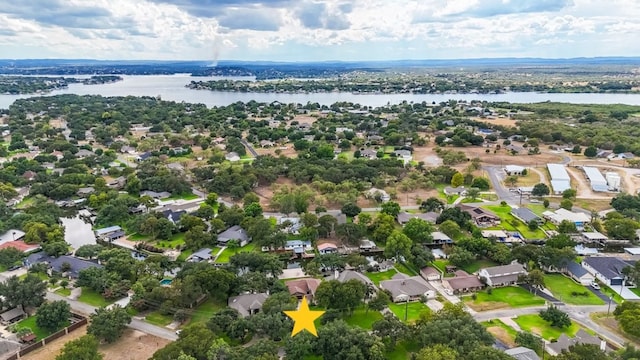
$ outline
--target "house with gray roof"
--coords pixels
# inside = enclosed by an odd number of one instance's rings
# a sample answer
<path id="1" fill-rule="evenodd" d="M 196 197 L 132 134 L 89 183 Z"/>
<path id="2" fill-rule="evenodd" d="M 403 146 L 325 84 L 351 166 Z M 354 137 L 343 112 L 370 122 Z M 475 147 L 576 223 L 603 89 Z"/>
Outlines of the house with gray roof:
<path id="1" fill-rule="evenodd" d="M 536 353 L 536 352 L 531 349 L 524 347 L 518 347 L 514 348 L 505 350 L 505 354 L 506 354 L 512 357 L 517 360 L 540 360 L 540 358 Z"/>
<path id="2" fill-rule="evenodd" d="M 72 256 L 63 255 L 56 258 L 48 256 L 43 252 L 33 254 L 29 255 L 25 261 L 26 265 L 29 267 L 34 264 L 39 263 L 43 263 L 47 264 L 50 270 L 60 273 L 63 273 L 70 278 L 77 279 L 80 271 L 92 267 L 102 267 L 102 265 L 92 261 L 85 260 Z M 68 264 L 69 268 L 66 272 L 61 271 L 66 265 L 64 264 Z"/>
<path id="3" fill-rule="evenodd" d="M 238 225 L 234 225 L 223 232 L 218 234 L 217 241 L 219 245 L 224 246 L 231 240 L 238 240 L 241 247 L 247 245 L 251 240 L 247 233 L 245 229 Z"/>
<path id="4" fill-rule="evenodd" d="M 478 276 L 486 280 L 486 284 L 493 287 L 514 285 L 517 284 L 518 278 L 519 276 L 528 274 L 527 273 L 524 266 L 518 263 L 511 263 L 513 264 L 491 267 L 480 269 Z"/>
<path id="5" fill-rule="evenodd" d="M 443 245 L 446 244 L 452 244 L 453 240 L 447 235 L 441 232 L 437 231 L 436 232 L 432 232 L 431 235 L 433 239 L 433 244 Z"/>
<path id="6" fill-rule="evenodd" d="M 455 277 L 442 278 L 442 284 L 445 289 L 450 295 L 464 293 L 481 290 L 484 286 L 477 276 L 469 274 L 462 270 L 455 271 Z"/>
<path id="7" fill-rule="evenodd" d="M 627 262 L 617 257 L 607 257 L 593 256 L 591 257 L 587 257 L 582 260 L 582 266 L 593 276 L 604 283 L 608 286 L 617 285 L 622 285 L 624 277 L 622 270 L 627 267 L 632 266 L 632 262 Z"/>
<path id="8" fill-rule="evenodd" d="M 197 262 L 208 261 L 212 259 L 213 257 L 212 253 L 212 249 L 208 248 L 203 248 L 193 253 L 188 259 L 189 262 Z"/>
<path id="9" fill-rule="evenodd" d="M 232 297 L 228 298 L 228 307 L 237 310 L 241 317 L 248 317 L 256 314 L 261 311 L 263 305 L 269 295 L 265 293 L 258 293 L 256 294 L 245 294 Z"/>
<path id="10" fill-rule="evenodd" d="M 0 315 L 0 320 L 3 325 L 7 325 L 23 319 L 26 315 L 21 306 L 19 306 L 5 312 L 1 314 Z"/>
<path id="11" fill-rule="evenodd" d="M 98 229 L 94 231 L 95 236 L 106 241 L 112 241 L 120 238 L 125 236 L 125 231 L 118 225 L 114 226 Z"/>
<path id="12" fill-rule="evenodd" d="M 585 286 L 589 285 L 595 281 L 595 277 L 591 274 L 580 264 L 576 263 L 572 261 L 566 267 L 566 273 L 573 279 L 579 283 Z"/>
<path id="13" fill-rule="evenodd" d="M 350 280 L 355 280 L 360 282 L 368 286 L 375 287 L 373 281 L 363 274 L 359 272 L 351 270 L 345 270 L 340 272 L 336 270 L 333 276 L 328 277 L 327 280 L 336 280 L 342 283 L 346 282 Z"/>
<path id="14" fill-rule="evenodd" d="M 408 222 L 412 219 L 415 218 L 421 219 L 430 222 L 434 224 L 439 214 L 434 212 L 420 213 L 410 213 L 403 211 L 398 214 L 397 219 L 398 223 L 404 226 Z"/>
<path id="15" fill-rule="evenodd" d="M 162 199 L 167 198 L 171 196 L 171 193 L 165 191 L 161 192 L 157 192 L 149 190 L 145 190 L 140 193 L 140 196 L 148 196 L 154 199 Z"/>
<path id="16" fill-rule="evenodd" d="M 573 338 L 570 338 L 564 333 L 558 338 L 556 342 L 552 342 L 548 344 L 545 348 L 550 355 L 555 356 L 559 355 L 563 350 L 568 350 L 570 346 L 581 344 L 590 344 L 598 346 L 601 350 L 606 351 L 607 349 L 606 342 L 602 340 L 596 336 L 588 334 L 587 332 L 582 329 L 580 329 Z"/>
<path id="17" fill-rule="evenodd" d="M 527 208 L 522 207 L 518 208 L 515 208 L 511 210 L 511 214 L 518 219 L 522 221 L 526 224 L 530 223 L 531 221 L 535 221 L 539 224 L 541 224 L 545 221 L 542 218 L 529 209 Z"/>
<path id="18" fill-rule="evenodd" d="M 430 299 L 435 298 L 435 289 L 419 276 L 408 277 L 408 275 L 401 273 L 397 273 L 389 280 L 380 281 L 380 288 L 388 291 L 391 293 L 392 301 L 397 302 L 418 301 L 424 296 Z"/>

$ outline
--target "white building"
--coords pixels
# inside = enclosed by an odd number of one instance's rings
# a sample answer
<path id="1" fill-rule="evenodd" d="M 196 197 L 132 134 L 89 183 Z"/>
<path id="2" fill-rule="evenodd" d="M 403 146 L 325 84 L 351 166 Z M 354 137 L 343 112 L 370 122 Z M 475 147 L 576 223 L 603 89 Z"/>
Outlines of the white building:
<path id="1" fill-rule="evenodd" d="M 614 191 L 619 191 L 621 187 L 621 178 L 617 173 L 611 172 L 607 172 L 606 175 L 606 180 L 608 187 L 609 190 Z"/>
<path id="2" fill-rule="evenodd" d="M 608 191 L 608 185 L 606 180 L 598 169 L 594 167 L 588 167 L 583 167 L 584 172 L 590 183 L 593 191 L 602 192 Z"/>
<path id="3" fill-rule="evenodd" d="M 522 174 L 525 169 L 524 167 L 516 165 L 506 165 L 504 169 L 508 176 L 509 175 L 522 175 Z"/>
<path id="4" fill-rule="evenodd" d="M 555 194 L 560 194 L 566 190 L 571 188 L 570 183 L 570 177 L 566 170 L 565 166 L 561 164 L 547 164 L 548 171 L 551 177 L 551 181 L 552 189 Z"/>

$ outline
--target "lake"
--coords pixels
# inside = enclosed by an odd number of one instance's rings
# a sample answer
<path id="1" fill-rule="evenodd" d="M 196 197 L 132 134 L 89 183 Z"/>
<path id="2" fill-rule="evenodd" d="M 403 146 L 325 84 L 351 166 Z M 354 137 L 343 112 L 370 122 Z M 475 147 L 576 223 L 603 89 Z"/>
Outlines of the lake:
<path id="1" fill-rule="evenodd" d="M 413 102 L 434 102 L 438 103 L 452 99 L 457 100 L 480 100 L 519 103 L 531 103 L 549 101 L 570 103 L 593 104 L 613 104 L 618 103 L 632 105 L 640 105 L 640 94 L 611 94 L 589 93 L 572 94 L 560 93 L 513 92 L 501 94 L 366 94 L 358 95 L 344 92 L 324 93 L 297 93 L 293 94 L 275 93 L 246 93 L 197 90 L 189 89 L 184 86 L 193 80 L 198 81 L 229 79 L 253 80 L 252 78 L 212 77 L 192 77 L 188 74 L 170 75 L 122 76 L 123 80 L 115 83 L 92 85 L 70 84 L 68 88 L 49 92 L 46 96 L 65 94 L 116 96 L 159 96 L 164 100 L 193 103 L 203 103 L 209 107 L 218 106 L 225 106 L 239 101 L 246 102 L 253 100 L 260 102 L 267 102 L 278 101 L 284 103 L 299 103 L 316 102 L 323 105 L 329 105 L 341 101 L 351 102 L 374 107 L 400 103 L 404 101 Z M 32 97 L 36 95 L 0 95 L 0 108 L 7 109 L 16 99 Z"/>

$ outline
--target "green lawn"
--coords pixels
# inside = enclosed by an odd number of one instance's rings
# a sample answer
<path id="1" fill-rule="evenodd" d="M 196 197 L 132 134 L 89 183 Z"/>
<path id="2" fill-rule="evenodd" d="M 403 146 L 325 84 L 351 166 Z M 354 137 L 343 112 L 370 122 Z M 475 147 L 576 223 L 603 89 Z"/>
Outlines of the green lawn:
<path id="1" fill-rule="evenodd" d="M 107 300 L 102 297 L 102 295 L 87 287 L 82 287 L 82 292 L 78 300 L 84 303 L 97 307 L 103 307 L 108 305 L 114 302 L 113 300 Z"/>
<path id="2" fill-rule="evenodd" d="M 604 294 L 609 297 L 613 297 L 613 301 L 619 304 L 623 302 L 624 302 L 624 300 L 619 294 L 615 292 L 609 287 L 599 282 L 601 290 L 600 291 Z"/>
<path id="3" fill-rule="evenodd" d="M 200 197 L 192 193 L 186 193 L 188 194 L 177 195 L 179 194 L 174 195 L 162 200 L 194 200 L 199 198 Z"/>
<path id="4" fill-rule="evenodd" d="M 146 235 L 144 235 L 137 233 L 133 233 L 135 234 L 129 235 L 128 234 L 127 239 L 131 241 L 146 241 L 150 239 L 150 237 Z"/>
<path id="5" fill-rule="evenodd" d="M 426 305 L 420 302 L 410 302 L 407 307 L 407 303 L 392 303 L 388 305 L 389 308 L 401 321 L 405 321 L 405 310 L 407 310 L 407 318 L 406 322 L 414 322 L 419 318 L 421 313 L 430 313 L 431 311 Z"/>
<path id="6" fill-rule="evenodd" d="M 379 282 L 384 280 L 388 280 L 392 278 L 397 272 L 395 269 L 391 269 L 383 272 L 367 272 L 365 275 L 377 285 L 379 285 Z"/>
<path id="7" fill-rule="evenodd" d="M 255 251 L 256 247 L 256 244 L 252 242 L 234 252 L 228 248 L 225 248 L 215 261 L 217 263 L 228 263 L 231 256 L 235 255 L 236 253 L 245 252 L 251 252 Z M 219 249 L 215 248 L 214 250 L 215 252 Z"/>
<path id="8" fill-rule="evenodd" d="M 159 311 L 155 311 L 150 313 L 145 316 L 145 321 L 152 324 L 163 327 L 169 325 L 173 320 L 173 319 L 171 315 L 164 315 L 159 312 Z"/>
<path id="9" fill-rule="evenodd" d="M 546 238 L 544 232 L 539 228 L 533 231 L 529 229 L 527 225 L 517 219 L 510 213 L 511 207 L 507 205 L 504 206 L 500 205 L 488 205 L 483 207 L 493 212 L 502 219 L 500 225 L 493 227 L 488 227 L 487 230 L 494 230 L 517 231 L 521 233 L 526 239 L 542 239 Z"/>
<path id="10" fill-rule="evenodd" d="M 640 296 L 640 288 L 629 288 L 629 290 L 636 294 L 636 295 Z"/>
<path id="11" fill-rule="evenodd" d="M 450 264 L 449 263 L 448 260 L 444 259 L 439 259 L 432 262 L 432 265 L 441 271 L 444 275 L 444 277 L 453 277 L 454 275 L 455 274 L 447 273 L 446 270 L 446 266 Z"/>
<path id="12" fill-rule="evenodd" d="M 367 330 L 371 330 L 373 323 L 383 318 L 382 314 L 378 311 L 368 310 L 368 314 L 364 308 L 359 308 L 354 311 L 352 315 L 344 318 L 346 323 L 352 326 L 357 326 L 363 328 Z"/>
<path id="13" fill-rule="evenodd" d="M 475 260 L 471 263 L 462 267 L 462 270 L 466 271 L 467 273 L 471 274 L 478 271 L 479 269 L 489 267 L 497 266 L 498 264 L 490 260 L 486 259 L 477 259 L 479 260 Z"/>
<path id="14" fill-rule="evenodd" d="M 587 288 L 560 274 L 546 274 L 544 278 L 545 282 L 545 287 L 549 289 L 559 300 L 568 304 L 579 305 L 600 305 L 605 304 L 603 300 L 599 298 L 588 289 Z M 581 293 L 587 292 L 588 296 L 572 296 L 572 292 Z"/>
<path id="15" fill-rule="evenodd" d="M 165 240 L 157 240 L 156 245 L 157 246 L 164 249 L 174 249 L 180 245 L 184 245 L 184 239 L 185 233 L 179 233 L 172 235 L 171 239 Z"/>
<path id="16" fill-rule="evenodd" d="M 71 290 L 67 288 L 59 288 L 59 289 L 54 292 L 59 295 L 67 297 L 71 294 Z"/>
<path id="17" fill-rule="evenodd" d="M 393 351 L 386 354 L 386 358 L 390 360 L 405 360 L 409 359 L 409 354 L 418 352 L 420 350 L 420 346 L 414 341 L 409 342 L 405 341 L 399 341 L 396 345 Z"/>
<path id="18" fill-rule="evenodd" d="M 544 320 L 537 314 L 531 314 L 527 315 L 521 315 L 513 320 L 524 330 L 539 335 L 547 340 L 553 339 L 557 339 L 560 335 L 564 333 L 571 337 L 575 335 L 580 328 L 574 321 L 570 327 L 561 329 L 549 326 L 551 325 Z"/>
<path id="19" fill-rule="evenodd" d="M 193 310 L 189 324 L 198 323 L 204 323 L 208 321 L 213 315 L 213 314 L 227 306 L 226 302 L 221 302 L 211 298 L 206 301 Z"/>
<path id="20" fill-rule="evenodd" d="M 545 304 L 545 300 L 528 292 L 528 291 L 516 286 L 508 286 L 510 287 L 494 288 L 491 294 L 489 294 L 485 291 L 476 293 L 476 300 L 473 300 L 471 296 L 467 296 L 464 298 L 466 303 L 476 311 L 483 311 L 511 307 L 523 307 L 543 305 Z"/>
<path id="21" fill-rule="evenodd" d="M 36 341 L 38 341 L 54 333 L 59 330 L 51 331 L 38 327 L 36 323 L 36 317 L 35 315 L 22 320 L 16 324 L 18 329 L 23 328 L 29 328 L 37 336 Z M 63 325 L 60 329 L 64 328 L 64 327 L 69 325 L 68 321 L 67 323 Z"/>
<path id="22" fill-rule="evenodd" d="M 186 261 L 186 260 L 193 252 L 193 250 L 189 249 L 185 249 L 187 250 L 182 250 L 180 254 L 177 259 L 179 261 Z"/>
<path id="23" fill-rule="evenodd" d="M 397 263 L 393 266 L 400 272 L 411 276 L 415 276 L 419 273 L 414 269 L 412 265 L 404 263 Z"/>
<path id="24" fill-rule="evenodd" d="M 527 204 L 526 207 L 528 208 L 537 215 L 541 217 L 544 212 L 548 210 L 549 209 L 545 208 L 542 204 Z"/>

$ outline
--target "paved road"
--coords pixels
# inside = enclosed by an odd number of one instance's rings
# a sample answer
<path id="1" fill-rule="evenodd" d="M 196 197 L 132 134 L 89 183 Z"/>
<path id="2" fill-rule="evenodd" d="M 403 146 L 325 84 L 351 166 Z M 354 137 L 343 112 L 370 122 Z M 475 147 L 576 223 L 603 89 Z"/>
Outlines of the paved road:
<path id="1" fill-rule="evenodd" d="M 131 323 L 128 326 L 133 329 L 152 335 L 169 340 L 174 341 L 179 337 L 173 331 L 147 323 L 141 320 L 136 319 L 132 319 Z M 96 307 L 74 300 L 68 298 L 51 292 L 47 292 L 46 297 L 47 300 L 54 301 L 62 300 L 67 302 L 74 311 L 88 316 L 95 312 Z"/>
<path id="2" fill-rule="evenodd" d="M 518 203 L 521 197 L 517 194 L 508 190 L 502 183 L 503 176 L 505 175 L 504 171 L 501 167 L 497 166 L 483 166 L 482 169 L 487 172 L 490 181 L 495 192 L 500 200 L 503 200 L 509 203 Z"/>
<path id="3" fill-rule="evenodd" d="M 240 141 L 248 150 L 254 157 L 258 157 L 258 153 L 255 150 L 252 145 L 245 140 L 244 139 L 240 139 Z"/>

